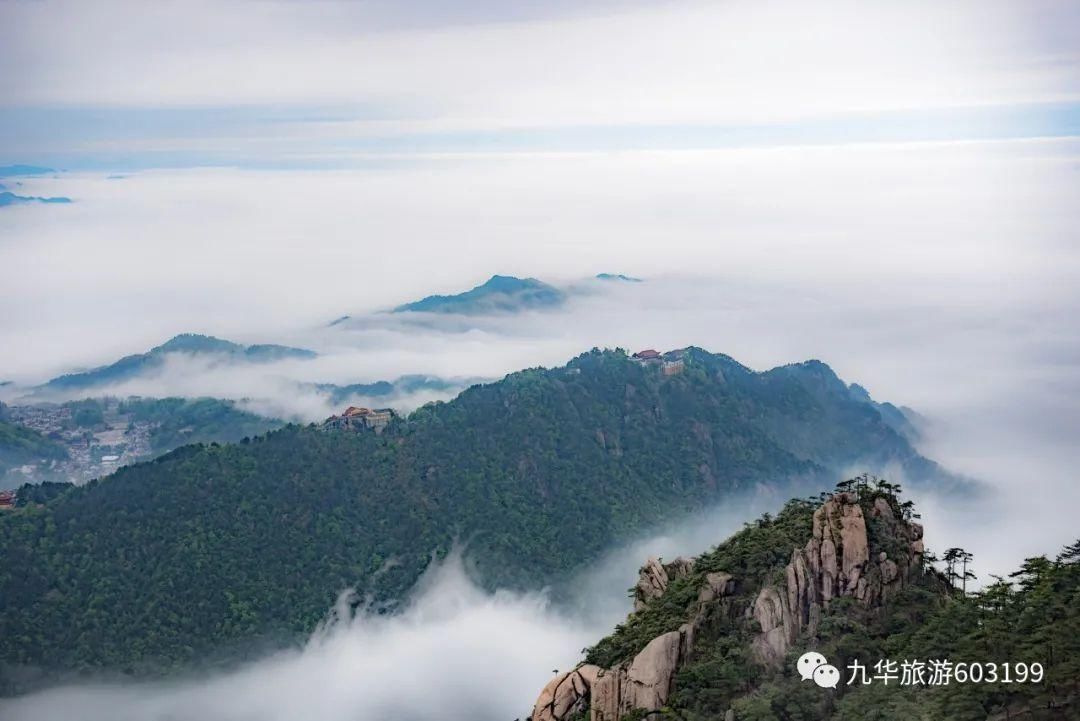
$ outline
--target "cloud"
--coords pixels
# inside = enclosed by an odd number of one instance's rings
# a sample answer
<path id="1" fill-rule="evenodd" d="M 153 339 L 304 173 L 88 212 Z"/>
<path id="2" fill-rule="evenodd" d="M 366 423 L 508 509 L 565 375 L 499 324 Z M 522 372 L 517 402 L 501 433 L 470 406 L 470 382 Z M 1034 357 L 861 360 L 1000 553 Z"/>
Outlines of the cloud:
<path id="1" fill-rule="evenodd" d="M 378 101 L 468 126 L 718 121 L 745 118 L 772 120 L 838 111 L 1055 99 L 1069 79 L 1059 57 L 1034 56 L 1033 40 L 1049 44 L 1053 35 L 1031 36 L 1065 12 L 1045 3 L 1030 7 L 1014 3 L 922 3 L 873 8 L 842 1 L 808 8 L 798 3 L 680 3 L 631 7 L 601 14 L 398 30 L 379 27 L 350 3 L 308 4 L 287 2 L 229 5 L 186 3 L 150 11 L 138 3 L 10 3 L 4 7 L 11 33 L 9 66 L 28 69 L 8 76 L 8 104 L 243 105 L 253 103 Z M 1007 58 L 1030 53 L 1022 74 Z"/>
<path id="2" fill-rule="evenodd" d="M 1069 473 L 1080 462 L 1070 430 L 1080 426 L 1080 335 L 1068 320 L 1080 311 L 1075 229 L 1080 224 L 1075 179 L 1080 142 L 1049 140 L 509 156 L 335 172 L 200 170 L 138 173 L 119 183 L 82 172 L 24 181 L 27 194 L 72 196 L 77 202 L 65 208 L 16 207 L 0 216 L 0 349 L 0 379 L 28 384 L 155 346 L 180 331 L 203 332 L 244 343 L 277 342 L 320 351 L 315 361 L 266 365 L 253 374 L 178 363 L 162 376 L 127 392 L 214 395 L 242 399 L 258 410 L 316 420 L 333 410 L 321 396 L 296 393 L 296 383 L 367 383 L 414 373 L 453 378 L 495 378 L 524 367 L 559 364 L 592 347 L 669 348 L 696 345 L 730 355 L 758 370 L 816 356 L 881 399 L 911 406 L 938 422 L 923 451 L 953 470 L 989 480 L 1008 502 L 993 510 L 1011 532 L 994 534 L 958 515 L 948 542 L 996 554 L 984 569 L 1007 570 L 1036 548 L 1049 553 L 1070 539 L 1076 496 Z M 648 279 L 575 296 L 559 311 L 473 319 L 410 319 L 378 312 L 432 293 L 458 293 L 499 272 L 570 285 L 599 272 L 620 272 Z M 327 327 L 344 313 L 358 319 L 355 324 Z"/>

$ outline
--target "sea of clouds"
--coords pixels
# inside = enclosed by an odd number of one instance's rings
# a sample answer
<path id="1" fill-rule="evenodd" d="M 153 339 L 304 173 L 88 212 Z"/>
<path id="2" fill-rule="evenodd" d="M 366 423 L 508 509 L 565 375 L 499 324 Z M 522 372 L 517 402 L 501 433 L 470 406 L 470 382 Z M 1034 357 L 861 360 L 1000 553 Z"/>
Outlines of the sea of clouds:
<path id="1" fill-rule="evenodd" d="M 880 399 L 910 406 L 929 419 L 923 453 L 990 486 L 987 499 L 963 501 L 920 494 L 930 547 L 964 546 L 975 553 L 979 578 L 1012 570 L 1027 556 L 1054 552 L 1075 538 L 1080 415 L 1080 333 L 1070 320 L 1080 312 L 1075 174 L 1080 146 L 1069 139 L 512 157 L 326 173 L 211 170 L 142 173 L 119 181 L 82 173 L 26 182 L 30 195 L 71 195 L 71 206 L 19 206 L 0 214 L 0 346 L 5 348 L 0 376 L 25 389 L 57 374 L 151 348 L 177 332 L 203 332 L 245 343 L 276 342 L 313 348 L 320 358 L 240 368 L 173 358 L 160 375 L 112 391 L 148 395 L 211 395 L 237 399 L 262 412 L 315 420 L 335 410 L 322 398 L 297 392 L 298 383 L 368 382 L 416 372 L 450 378 L 495 378 L 523 367 L 558 365 L 593 346 L 666 349 L 691 345 L 726 353 L 756 369 L 818 357 Z M 215 679 L 146 686 L 83 686 L 52 691 L 6 704 L 4 718 L 46 719 L 76 703 L 86 718 L 308 718 L 315 703 L 320 718 L 377 719 L 390 707 L 406 718 L 510 719 L 521 715 L 553 670 L 574 663 L 582 646 L 611 628 L 618 615 L 592 621 L 574 605 L 554 607 L 543 595 L 484 594 L 451 564 L 433 573 L 403 614 L 390 618 L 361 615 L 299 650 Z M 576 289 L 562 309 L 480 319 L 404 318 L 384 311 L 424 295 L 465 290 L 495 273 L 531 276 Z M 600 285 L 585 280 L 600 271 L 645 277 L 645 283 Z M 634 580 L 632 563 L 607 584 L 621 594 Z M 700 551 L 735 526 L 720 525 L 689 552 Z M 398 399 L 406 409 L 430 398 Z M 331 327 L 342 314 L 358 320 Z"/>

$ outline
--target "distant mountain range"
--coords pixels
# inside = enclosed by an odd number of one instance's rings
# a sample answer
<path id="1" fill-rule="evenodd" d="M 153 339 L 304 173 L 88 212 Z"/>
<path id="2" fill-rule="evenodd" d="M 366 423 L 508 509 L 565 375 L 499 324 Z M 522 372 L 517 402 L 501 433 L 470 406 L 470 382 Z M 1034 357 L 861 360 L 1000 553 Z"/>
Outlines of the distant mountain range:
<path id="1" fill-rule="evenodd" d="M 435 376 L 414 374 L 402 376 L 392 381 L 382 380 L 369 383 L 359 383 L 343 385 L 329 383 L 307 384 L 303 386 L 328 395 L 332 403 L 342 404 L 357 398 L 392 399 L 428 391 L 438 393 L 452 392 L 489 380 L 481 378 L 448 379 Z"/>
<path id="2" fill-rule="evenodd" d="M 73 202 L 70 198 L 61 196 L 49 197 L 19 195 L 10 191 L 4 185 L 0 183 L 0 208 L 18 205 L 38 203 L 51 204 L 68 204 Z M 14 165 L 0 166 L 0 178 L 46 175 L 55 173 L 55 169 L 38 166 L 16 164 Z"/>
<path id="3" fill-rule="evenodd" d="M 53 174 L 57 172 L 55 169 L 46 167 L 23 164 L 11 164 L 13 165 L 0 166 L 0 177 L 8 177 L 31 176 Z"/>
<path id="4" fill-rule="evenodd" d="M 901 468 L 909 483 L 961 490 L 966 484 L 920 455 L 880 411 L 818 360 L 756 373 L 728 356 L 692 348 L 635 359 L 620 351 L 590 351 L 560 368 L 523 370 L 494 383 L 473 386 L 449 402 L 428 404 L 377 433 L 294 425 L 236 445 L 187 446 L 149 463 L 131 465 L 104 479 L 62 491 L 39 508 L 8 511 L 0 530 L 0 595 L 6 607 L 0 619 L 0 658 L 49 669 L 117 668 L 146 673 L 189 664 L 225 647 L 287 642 L 310 634 L 342 589 L 359 584 L 379 602 L 399 600 L 431 558 L 467 537 L 482 581 L 489 586 L 540 587 L 652 524 L 749 492 L 780 492 L 834 483 L 848 467 Z"/>
<path id="5" fill-rule="evenodd" d="M 494 275 L 488 281 L 467 291 L 454 295 L 434 295 L 396 307 L 393 312 L 451 313 L 469 315 L 516 312 L 534 309 L 551 308 L 562 304 L 567 296 L 565 292 L 534 278 L 519 278 L 511 276 Z"/>
<path id="6" fill-rule="evenodd" d="M 311 350 L 281 345 L 269 344 L 244 345 L 210 336 L 190 333 L 178 335 L 145 353 L 129 355 L 111 364 L 55 377 L 34 390 L 40 392 L 63 391 L 69 394 L 74 391 L 90 393 L 107 390 L 109 386 L 135 379 L 160 369 L 169 355 L 180 354 L 219 361 L 258 364 L 288 359 L 308 360 L 316 358 L 318 354 Z M 331 403 L 337 404 L 365 398 L 385 398 L 391 400 L 425 391 L 442 393 L 459 390 L 470 385 L 488 380 L 483 378 L 450 379 L 432 375 L 412 374 L 389 380 L 348 384 L 296 382 L 298 390 L 327 395 Z"/>
<path id="7" fill-rule="evenodd" d="M 0 207 L 5 207 L 13 205 L 34 203 L 57 204 L 66 204 L 74 202 L 70 198 L 61 196 L 53 197 L 27 196 L 18 195 L 8 191 L 0 192 Z"/>
<path id="8" fill-rule="evenodd" d="M 533 310 L 546 310 L 558 308 L 576 293 L 588 293 L 587 284 L 599 281 L 607 283 L 642 283 L 642 279 L 621 274 L 601 273 L 583 282 L 561 287 L 533 278 L 522 278 L 504 275 L 494 275 L 483 283 L 469 290 L 456 294 L 427 296 L 419 300 L 397 306 L 391 310 L 391 314 L 431 314 L 465 316 L 508 315 Z M 330 322 L 329 326 L 345 325 L 357 320 L 349 315 L 343 315 Z"/>
<path id="9" fill-rule="evenodd" d="M 314 351 L 275 344 L 260 344 L 246 346 L 206 335 L 188 333 L 179 335 L 145 353 L 129 355 L 111 364 L 80 372 L 63 375 L 49 381 L 40 388 L 44 390 L 93 390 L 133 379 L 162 367 L 167 357 L 173 354 L 180 354 L 245 363 L 264 363 L 288 359 L 311 359 L 318 356 Z"/>

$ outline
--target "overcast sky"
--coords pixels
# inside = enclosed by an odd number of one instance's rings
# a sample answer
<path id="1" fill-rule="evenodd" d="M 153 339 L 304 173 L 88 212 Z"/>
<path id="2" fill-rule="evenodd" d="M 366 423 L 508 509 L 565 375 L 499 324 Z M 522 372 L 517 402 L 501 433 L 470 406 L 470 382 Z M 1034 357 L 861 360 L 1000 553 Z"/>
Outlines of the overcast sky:
<path id="1" fill-rule="evenodd" d="M 37 2 L 6 0 L 0 7 L 0 154 L 67 167 L 145 167 L 225 163 L 277 167 L 337 167 L 389 162 L 387 156 L 543 150 L 597 151 L 610 148 L 685 147 L 1076 134 L 1078 125 L 1076 64 L 1080 9 L 1068 0 L 872 3 L 838 0 L 817 3 L 701 2 L 362 2 L 255 0 L 248 2 Z"/>

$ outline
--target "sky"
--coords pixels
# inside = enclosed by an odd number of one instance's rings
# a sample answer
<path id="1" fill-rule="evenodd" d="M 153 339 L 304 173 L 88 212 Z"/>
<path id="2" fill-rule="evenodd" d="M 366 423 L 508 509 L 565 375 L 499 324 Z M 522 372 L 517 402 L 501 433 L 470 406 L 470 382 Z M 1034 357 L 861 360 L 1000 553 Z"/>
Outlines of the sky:
<path id="1" fill-rule="evenodd" d="M 665 349 L 693 345 L 728 354 L 757 370 L 817 357 L 880 399 L 913 407 L 929 420 L 922 453 L 986 483 L 995 493 L 977 505 L 920 497 L 931 547 L 969 547 L 983 579 L 1075 540 L 1080 388 L 1080 8 L 1072 2 L 532 2 L 68 2 L 0 0 L 0 165 L 28 163 L 57 169 L 44 175 L 0 178 L 0 184 L 22 196 L 70 196 L 72 204 L 0 207 L 0 378 L 23 387 L 150 348 L 179 332 L 203 332 L 242 342 L 284 342 L 320 351 L 318 360 L 243 369 L 172 363 L 164 374 L 117 391 L 232 397 L 264 412 L 315 420 L 333 411 L 324 399 L 296 392 L 297 382 L 370 382 L 411 373 L 490 379 L 527 366 L 558 365 L 594 346 Z M 496 273 L 535 277 L 575 291 L 563 309 L 512 316 L 414 323 L 383 311 L 421 296 L 466 290 Z M 542 598 L 514 598 L 507 607 L 449 578 L 481 615 L 520 612 L 539 628 L 558 626 L 541 666 L 597 629 L 576 616 L 554 623 Z M 505 649 L 493 655 L 532 688 L 537 669 Z M 634 285 L 589 282 L 600 271 L 644 277 Z"/>
<path id="2" fill-rule="evenodd" d="M 862 3 L 846 0 L 819 3 L 691 2 L 382 2 L 259 0 L 224 3 L 67 2 L 7 0 L 0 4 L 0 153 L 68 169 L 233 165 L 282 168 L 370 167 L 444 154 L 735 146 L 924 139 L 1075 135 L 1080 124 L 1076 93 L 1077 6 L 1066 1 Z"/>

